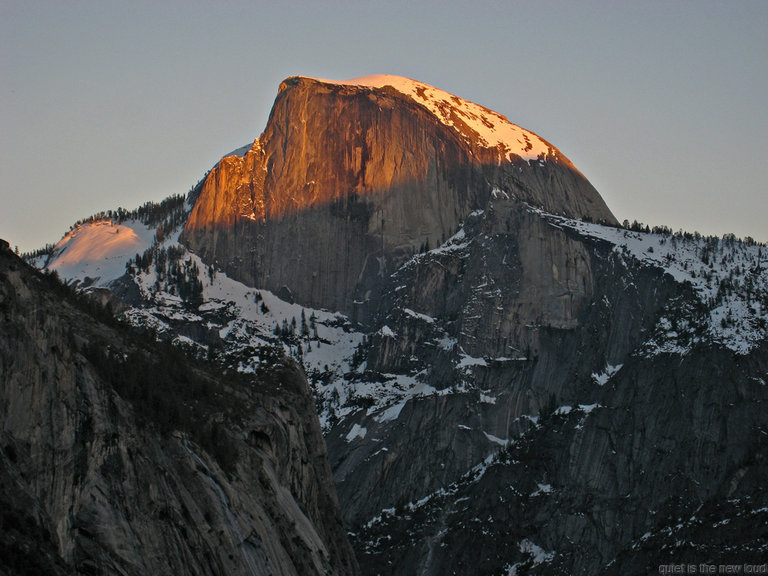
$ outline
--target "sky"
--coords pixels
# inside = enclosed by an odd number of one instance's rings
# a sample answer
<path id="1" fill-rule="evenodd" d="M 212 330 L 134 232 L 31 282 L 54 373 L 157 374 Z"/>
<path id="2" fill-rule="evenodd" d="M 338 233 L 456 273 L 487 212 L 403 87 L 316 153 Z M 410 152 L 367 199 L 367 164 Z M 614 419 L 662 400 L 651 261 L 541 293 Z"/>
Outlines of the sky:
<path id="1" fill-rule="evenodd" d="M 294 74 L 343 80 L 371 74 L 396 74 L 416 79 L 492 109 L 557 146 L 594 185 L 618 218 L 717 235 L 730 232 L 768 242 L 768 1 L 473 1 L 218 1 L 0 0 L 0 236 L 25 252 L 59 240 L 74 222 L 104 209 L 131 208 L 189 190 L 221 156 L 255 139 L 263 131 L 281 80 Z"/>

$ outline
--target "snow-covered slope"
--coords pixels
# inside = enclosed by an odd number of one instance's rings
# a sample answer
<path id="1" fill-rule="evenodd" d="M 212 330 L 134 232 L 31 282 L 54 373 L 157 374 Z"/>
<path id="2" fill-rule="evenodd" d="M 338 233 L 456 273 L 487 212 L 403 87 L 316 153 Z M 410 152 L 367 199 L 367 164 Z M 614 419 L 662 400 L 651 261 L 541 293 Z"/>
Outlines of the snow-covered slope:
<path id="1" fill-rule="evenodd" d="M 29 261 L 33 266 L 56 272 L 65 282 L 83 287 L 106 287 L 125 274 L 128 262 L 159 243 L 176 242 L 190 209 L 187 196 L 173 195 L 158 203 L 150 201 L 131 211 L 121 208 L 100 213 L 79 221 L 70 229 L 48 254 L 41 252 Z"/>
<path id="2" fill-rule="evenodd" d="M 662 317 L 655 333 L 648 342 L 646 352 L 650 354 L 669 352 L 684 354 L 695 344 L 708 340 L 726 347 L 739 354 L 746 354 L 768 337 L 768 262 L 768 249 L 758 244 L 740 241 L 727 234 L 724 238 L 703 237 L 698 234 L 647 233 L 605 226 L 549 215 L 543 215 L 552 225 L 570 229 L 582 235 L 610 242 L 617 253 L 662 270 L 680 284 L 689 284 L 706 314 L 701 320 L 706 336 L 697 333 L 691 338 L 680 338 L 695 331 L 697 319 L 683 312 L 676 317 L 674 309 Z"/>
<path id="3" fill-rule="evenodd" d="M 556 152 L 555 148 L 535 134 L 512 123 L 504 116 L 484 107 L 418 81 L 395 75 L 371 75 L 353 79 L 340 81 L 312 78 L 323 83 L 378 88 L 389 86 L 408 97 L 428 110 L 443 123 L 453 128 L 465 138 L 486 148 L 497 148 L 510 161 L 516 156 L 528 161 L 545 159 Z"/>
<path id="4" fill-rule="evenodd" d="M 336 422 L 359 411 L 361 405 L 380 422 L 395 420 L 408 400 L 415 397 L 441 393 L 422 381 L 424 374 L 379 374 L 366 377 L 366 367 L 357 360 L 357 351 L 367 335 L 342 314 L 286 302 L 267 290 L 251 288 L 204 264 L 199 257 L 170 240 L 155 245 L 155 252 L 175 253 L 172 260 L 163 255 L 159 260 L 164 263 L 158 267 L 156 255 L 145 271 L 132 266 L 131 279 L 139 289 L 144 302 L 125 311 L 126 320 L 138 327 L 150 327 L 161 335 L 175 337 L 176 341 L 205 353 L 220 346 L 228 366 L 241 372 L 255 372 L 270 358 L 275 347 L 294 358 L 302 365 L 316 393 L 321 424 L 326 431 Z M 193 304 L 181 297 L 178 283 L 168 271 L 175 266 L 194 275 L 201 288 L 200 298 Z"/>
<path id="5" fill-rule="evenodd" d="M 61 278 L 69 282 L 80 282 L 104 287 L 124 274 L 126 262 L 137 254 L 142 254 L 154 241 L 155 230 L 137 220 L 129 220 L 119 223 L 106 219 L 80 224 L 66 234 L 56 245 L 46 267 L 57 272 Z"/>

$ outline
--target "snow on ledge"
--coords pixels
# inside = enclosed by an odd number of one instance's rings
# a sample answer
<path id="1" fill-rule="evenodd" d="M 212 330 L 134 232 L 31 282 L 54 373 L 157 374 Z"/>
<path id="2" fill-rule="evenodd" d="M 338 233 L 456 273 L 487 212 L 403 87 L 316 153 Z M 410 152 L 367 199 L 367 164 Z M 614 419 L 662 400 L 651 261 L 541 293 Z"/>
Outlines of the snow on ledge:
<path id="1" fill-rule="evenodd" d="M 367 428 L 363 427 L 356 423 L 355 423 L 345 438 L 346 442 L 351 442 L 357 438 L 364 439 L 367 433 Z"/>
<path id="2" fill-rule="evenodd" d="M 603 386 L 610 381 L 610 380 L 623 366 L 623 364 L 616 365 L 607 365 L 602 373 L 594 373 L 591 375 L 593 382 L 599 386 Z"/>

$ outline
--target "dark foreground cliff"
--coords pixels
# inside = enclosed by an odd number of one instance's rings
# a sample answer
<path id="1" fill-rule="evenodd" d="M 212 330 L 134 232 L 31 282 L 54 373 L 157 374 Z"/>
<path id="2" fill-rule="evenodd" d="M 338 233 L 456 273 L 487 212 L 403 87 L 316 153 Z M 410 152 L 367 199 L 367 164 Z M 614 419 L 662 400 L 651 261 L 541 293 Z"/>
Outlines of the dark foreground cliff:
<path id="1" fill-rule="evenodd" d="M 255 378 L 220 375 L 213 365 L 187 359 L 170 345 L 157 345 L 110 321 L 109 316 L 53 280 L 32 271 L 3 244 L 0 253 L 0 573 L 11 574 L 356 574 L 356 563 L 344 531 L 314 405 L 305 378 L 291 361 L 276 354 Z"/>

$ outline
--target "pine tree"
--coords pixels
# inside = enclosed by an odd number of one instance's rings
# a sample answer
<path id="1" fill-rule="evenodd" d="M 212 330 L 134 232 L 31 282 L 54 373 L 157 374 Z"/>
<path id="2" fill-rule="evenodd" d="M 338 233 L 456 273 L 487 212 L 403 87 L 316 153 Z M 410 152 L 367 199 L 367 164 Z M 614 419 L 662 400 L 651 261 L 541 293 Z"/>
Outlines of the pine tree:
<path id="1" fill-rule="evenodd" d="M 302 309 L 301 316 L 301 334 L 304 338 L 309 336 L 309 329 L 306 318 L 304 309 Z"/>

